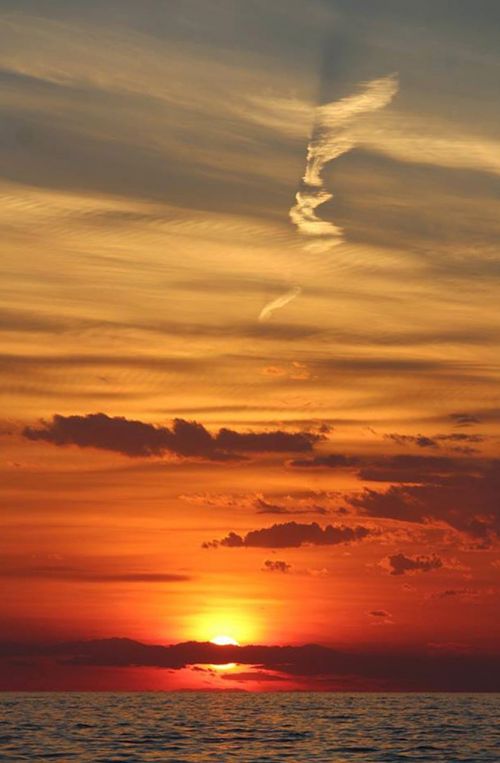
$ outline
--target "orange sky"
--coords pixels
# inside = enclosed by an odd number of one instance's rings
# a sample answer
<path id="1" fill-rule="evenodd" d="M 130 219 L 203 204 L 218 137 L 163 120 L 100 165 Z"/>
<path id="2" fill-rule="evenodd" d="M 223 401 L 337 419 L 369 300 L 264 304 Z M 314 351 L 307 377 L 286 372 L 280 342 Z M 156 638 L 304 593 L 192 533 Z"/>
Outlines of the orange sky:
<path id="1" fill-rule="evenodd" d="M 498 198 L 499 154 L 495 25 L 458 4 L 451 18 L 435 9 L 387 5 L 384 13 L 359 2 L 312 0 L 306 16 L 299 4 L 187 2 L 164 4 L 45 2 L 6 2 L 0 16 L 0 105 L 4 118 L 0 179 L 2 246 L 0 345 L 2 364 L 0 593 L 3 641 L 27 644 L 123 637 L 149 644 L 204 642 L 224 633 L 243 645 L 317 644 L 360 652 L 489 655 L 498 650 L 500 440 Z M 300 688 L 345 685 L 339 677 L 260 671 L 252 666 L 195 670 L 190 664 L 167 671 L 103 665 L 84 679 L 76 668 L 52 667 L 36 679 L 21 666 L 8 687 L 90 688 Z"/>

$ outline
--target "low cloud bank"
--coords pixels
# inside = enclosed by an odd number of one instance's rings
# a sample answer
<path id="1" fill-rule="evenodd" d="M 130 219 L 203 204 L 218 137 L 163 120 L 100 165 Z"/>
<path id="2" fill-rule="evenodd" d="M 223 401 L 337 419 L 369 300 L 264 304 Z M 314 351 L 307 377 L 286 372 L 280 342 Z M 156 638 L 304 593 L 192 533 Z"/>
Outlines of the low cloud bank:
<path id="1" fill-rule="evenodd" d="M 256 667 L 258 671 L 269 670 L 286 679 L 309 681 L 311 686 L 332 689 L 337 686 L 358 688 L 412 691 L 499 691 L 500 656 L 496 654 L 467 653 L 444 649 L 427 649 L 400 652 L 393 648 L 389 651 L 355 651 L 341 650 L 315 644 L 299 646 L 252 645 L 244 646 L 217 646 L 211 643 L 189 642 L 167 646 L 143 644 L 126 638 L 114 638 L 105 640 L 81 641 L 51 645 L 0 643 L 0 662 L 8 668 L 0 680 L 0 689 L 14 685 L 16 670 L 29 682 L 30 670 L 35 675 L 43 664 L 46 678 L 50 685 L 50 664 L 75 675 L 75 668 L 80 668 L 88 673 L 90 667 L 94 669 L 143 667 L 174 670 L 198 666 L 233 663 Z"/>

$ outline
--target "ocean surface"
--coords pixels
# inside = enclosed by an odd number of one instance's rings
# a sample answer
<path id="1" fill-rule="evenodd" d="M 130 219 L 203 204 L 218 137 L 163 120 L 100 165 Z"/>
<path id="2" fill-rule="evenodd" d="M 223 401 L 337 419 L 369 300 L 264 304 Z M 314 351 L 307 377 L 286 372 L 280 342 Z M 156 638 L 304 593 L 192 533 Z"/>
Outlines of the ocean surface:
<path id="1" fill-rule="evenodd" d="M 326 761 L 334 763 L 349 761 L 391 763 L 395 761 L 425 761 L 453 763 L 500 763 L 499 694 L 388 694 L 280 693 L 259 694 L 237 693 L 48 693 L 30 694 L 0 693 L 0 762 L 76 761 L 83 763 L 197 762 L 228 761 L 268 763 Z"/>

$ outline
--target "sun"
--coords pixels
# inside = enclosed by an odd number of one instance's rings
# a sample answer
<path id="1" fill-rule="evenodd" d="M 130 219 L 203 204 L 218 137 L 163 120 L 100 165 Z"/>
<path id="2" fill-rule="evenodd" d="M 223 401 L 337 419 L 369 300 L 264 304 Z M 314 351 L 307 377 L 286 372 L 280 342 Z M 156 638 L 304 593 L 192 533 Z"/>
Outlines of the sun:
<path id="1" fill-rule="evenodd" d="M 210 643 L 219 646 L 240 646 L 239 642 L 233 638 L 224 634 L 220 634 L 211 639 Z M 218 671 L 227 671 L 232 669 L 236 667 L 236 663 L 230 662 L 231 663 L 217 664 L 212 664 L 211 667 Z"/>
<path id="2" fill-rule="evenodd" d="M 235 647 L 244 644 L 259 643 L 261 629 L 259 619 L 254 616 L 251 607 L 241 608 L 241 601 L 210 599 L 205 602 L 202 610 L 195 608 L 185 621 L 184 632 L 189 635 L 193 640 L 205 643 L 211 643 L 221 646 L 230 646 Z"/>
<path id="3" fill-rule="evenodd" d="M 215 636 L 215 637 L 211 639 L 211 643 L 220 646 L 229 646 L 227 645 L 235 646 L 239 646 L 239 643 L 233 638 L 224 634 L 220 634 Z"/>

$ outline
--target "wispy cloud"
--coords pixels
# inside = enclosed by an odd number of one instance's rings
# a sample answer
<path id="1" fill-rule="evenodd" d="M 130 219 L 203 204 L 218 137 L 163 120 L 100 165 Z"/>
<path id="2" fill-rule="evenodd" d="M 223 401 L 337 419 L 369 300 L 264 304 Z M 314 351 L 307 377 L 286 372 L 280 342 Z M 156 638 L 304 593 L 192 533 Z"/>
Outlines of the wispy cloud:
<path id="1" fill-rule="evenodd" d="M 301 286 L 295 286 L 284 294 L 268 303 L 261 311 L 259 315 L 259 321 L 263 322 L 269 319 L 272 315 L 274 311 L 283 307 L 296 298 L 302 291 Z"/>
<path id="2" fill-rule="evenodd" d="M 481 131 L 481 124 L 476 125 L 475 130 L 447 118 L 426 114 L 421 115 L 393 109 L 381 116 L 376 125 L 370 124 L 356 124 L 356 143 L 368 149 L 385 155 L 397 161 L 413 164 L 423 164 L 452 169 L 462 169 L 500 175 L 500 142 Z"/>
<path id="3" fill-rule="evenodd" d="M 307 244 L 306 248 L 313 251 L 325 251 L 342 242 L 342 228 L 317 216 L 315 209 L 333 197 L 325 188 L 322 173 L 325 165 L 353 148 L 356 142 L 353 126 L 358 119 L 366 114 L 380 109 L 388 105 L 398 90 L 398 81 L 395 74 L 366 83 L 359 93 L 317 107 L 312 135 L 308 147 L 305 173 L 303 177 L 304 187 L 296 193 L 296 202 L 291 208 L 289 214 L 292 221 L 297 227 L 299 232 L 316 240 Z"/>
<path id="4" fill-rule="evenodd" d="M 324 165 L 352 149 L 356 142 L 353 125 L 360 116 L 381 109 L 391 101 L 398 89 L 398 82 L 395 74 L 386 77 L 368 82 L 359 93 L 317 107 L 311 136 L 308 146 L 305 172 L 303 178 L 303 186 L 296 194 L 296 202 L 289 211 L 290 218 L 301 234 L 315 239 L 306 244 L 306 249 L 317 252 L 323 252 L 342 242 L 343 232 L 341 228 L 333 223 L 320 218 L 316 213 L 318 207 L 332 198 L 332 194 L 326 190 L 322 176 Z M 300 294 L 301 288 L 296 286 L 264 307 L 259 316 L 259 321 L 264 321 L 270 318 L 274 310 L 283 307 Z"/>

